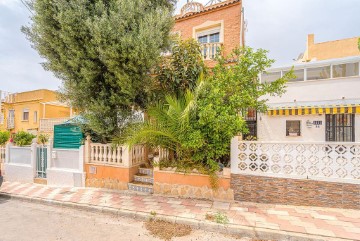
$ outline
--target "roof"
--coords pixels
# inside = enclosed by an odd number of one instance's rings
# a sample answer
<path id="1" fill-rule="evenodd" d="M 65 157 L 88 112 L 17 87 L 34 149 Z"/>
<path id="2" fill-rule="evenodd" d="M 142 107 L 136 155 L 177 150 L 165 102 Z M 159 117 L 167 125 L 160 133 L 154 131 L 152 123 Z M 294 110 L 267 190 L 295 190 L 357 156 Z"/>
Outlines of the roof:
<path id="1" fill-rule="evenodd" d="M 83 116 L 77 115 L 79 116 L 76 116 L 67 121 L 63 122 L 65 123 L 59 124 L 62 125 L 77 124 L 86 124 L 87 122 L 87 121 Z"/>
<path id="2" fill-rule="evenodd" d="M 184 15 L 179 14 L 175 16 L 175 20 L 178 20 L 192 16 L 202 13 L 203 13 L 216 9 L 231 5 L 237 3 L 241 2 L 241 0 L 228 0 L 220 3 L 205 7 L 204 9 L 198 12 L 191 12 Z"/>

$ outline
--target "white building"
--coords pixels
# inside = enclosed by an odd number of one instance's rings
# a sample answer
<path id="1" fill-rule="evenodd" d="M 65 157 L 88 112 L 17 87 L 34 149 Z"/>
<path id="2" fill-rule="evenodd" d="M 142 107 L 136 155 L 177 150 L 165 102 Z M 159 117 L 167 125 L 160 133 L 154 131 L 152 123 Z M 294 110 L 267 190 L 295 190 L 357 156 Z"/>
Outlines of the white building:
<path id="1" fill-rule="evenodd" d="M 287 84 L 287 92 L 280 97 L 270 97 L 268 102 L 269 108 L 267 113 L 259 113 L 257 119 L 257 136 L 259 141 L 306 141 L 355 142 L 360 142 L 360 56 L 304 63 L 294 65 L 295 75 L 298 77 Z M 274 68 L 267 70 L 267 73 L 261 76 L 261 81 L 271 82 L 277 79 L 292 68 L 293 66 L 287 66 L 279 68 Z"/>

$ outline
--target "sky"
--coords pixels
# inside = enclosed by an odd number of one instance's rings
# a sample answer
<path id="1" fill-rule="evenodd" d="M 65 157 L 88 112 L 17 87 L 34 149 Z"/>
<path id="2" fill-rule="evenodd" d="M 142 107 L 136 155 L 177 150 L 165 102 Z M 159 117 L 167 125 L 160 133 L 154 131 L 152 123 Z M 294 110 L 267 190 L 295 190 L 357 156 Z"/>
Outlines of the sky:
<path id="1" fill-rule="evenodd" d="M 285 65 L 291 63 L 301 53 L 305 50 L 307 34 L 315 33 L 315 42 L 320 42 L 360 36 L 360 0 L 243 0 L 245 11 L 245 18 L 247 23 L 246 44 L 254 48 L 262 48 L 270 51 L 269 57 L 276 60 L 274 66 Z M 31 46 L 20 29 L 22 25 L 28 25 L 30 12 L 22 4 L 20 0 L 0 0 L 0 90 L 14 93 L 23 91 L 43 88 L 55 90 L 61 85 L 61 81 L 55 78 L 52 73 L 44 70 L 40 63 L 44 61 Z M 177 5 L 177 12 L 182 7 L 187 0 L 180 0 Z M 210 0 L 197 0 L 205 5 Z"/>

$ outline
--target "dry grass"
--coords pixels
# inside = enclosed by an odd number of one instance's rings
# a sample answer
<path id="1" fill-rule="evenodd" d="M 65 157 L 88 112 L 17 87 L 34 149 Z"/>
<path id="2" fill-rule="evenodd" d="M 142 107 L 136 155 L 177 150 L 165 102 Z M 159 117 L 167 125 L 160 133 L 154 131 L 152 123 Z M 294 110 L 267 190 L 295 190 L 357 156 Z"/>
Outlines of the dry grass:
<path id="1" fill-rule="evenodd" d="M 190 235 L 191 231 L 192 231 L 191 227 L 186 225 L 180 224 L 171 223 L 166 221 L 160 220 L 152 219 L 144 223 L 146 228 L 150 233 L 152 235 L 161 239 L 168 241 L 175 237 L 181 237 L 185 236 Z"/>

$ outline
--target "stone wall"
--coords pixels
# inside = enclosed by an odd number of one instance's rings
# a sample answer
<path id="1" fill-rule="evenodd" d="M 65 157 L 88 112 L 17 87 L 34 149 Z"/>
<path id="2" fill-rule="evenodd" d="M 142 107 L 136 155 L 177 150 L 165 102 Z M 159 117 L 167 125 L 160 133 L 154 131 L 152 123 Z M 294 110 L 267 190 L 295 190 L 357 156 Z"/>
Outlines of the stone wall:
<path id="1" fill-rule="evenodd" d="M 197 174 L 189 174 L 177 173 L 170 171 L 154 171 L 154 185 L 153 189 L 155 194 L 160 194 L 164 195 L 177 196 L 192 198 L 196 198 L 214 200 L 227 200 L 229 201 L 234 200 L 234 195 L 233 191 L 230 187 L 230 177 L 225 177 L 223 176 L 219 178 L 219 185 L 218 189 L 214 190 L 210 185 L 209 176 L 205 175 Z"/>
<path id="2" fill-rule="evenodd" d="M 268 203 L 305 206 L 315 206 L 343 208 L 356 209 L 360 209 L 360 184 L 353 184 L 332 182 L 318 181 L 306 179 L 300 179 L 280 178 L 248 175 L 232 174 L 231 177 L 231 187 L 234 191 L 235 200 L 240 201 L 249 202 Z"/>
<path id="3" fill-rule="evenodd" d="M 138 166 L 130 167 L 132 168 L 118 167 L 101 165 L 93 164 L 85 164 L 86 178 L 85 185 L 86 187 L 105 188 L 119 190 L 128 190 L 128 183 L 133 181 L 135 175 L 138 171 Z M 95 169 L 95 173 L 93 172 Z"/>

